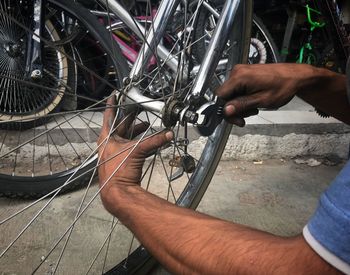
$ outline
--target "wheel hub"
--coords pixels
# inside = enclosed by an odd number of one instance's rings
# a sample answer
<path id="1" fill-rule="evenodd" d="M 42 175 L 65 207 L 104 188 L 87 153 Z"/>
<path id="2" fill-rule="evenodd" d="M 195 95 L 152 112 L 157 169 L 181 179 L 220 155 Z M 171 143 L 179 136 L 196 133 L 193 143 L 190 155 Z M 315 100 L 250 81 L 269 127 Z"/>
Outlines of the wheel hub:
<path id="1" fill-rule="evenodd" d="M 12 42 L 8 42 L 3 45 L 5 51 L 10 57 L 14 58 L 18 57 L 22 55 L 22 50 L 23 52 L 22 45 L 19 43 Z"/>

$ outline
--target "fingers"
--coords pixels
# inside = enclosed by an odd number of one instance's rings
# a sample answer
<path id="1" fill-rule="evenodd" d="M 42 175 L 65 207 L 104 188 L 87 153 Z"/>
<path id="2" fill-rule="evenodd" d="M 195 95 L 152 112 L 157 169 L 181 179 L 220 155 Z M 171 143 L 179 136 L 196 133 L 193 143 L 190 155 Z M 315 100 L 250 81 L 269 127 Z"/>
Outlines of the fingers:
<path id="1" fill-rule="evenodd" d="M 218 88 L 215 92 L 216 95 L 225 100 L 229 100 L 237 96 L 242 95 L 244 94 L 246 89 L 244 87 L 241 83 L 237 82 L 235 78 L 230 78 L 226 81 L 225 81 L 223 85 Z"/>
<path id="2" fill-rule="evenodd" d="M 257 93 L 258 94 L 254 94 L 245 96 L 238 97 L 226 103 L 225 107 L 224 108 L 224 113 L 226 117 L 246 117 L 245 115 L 251 116 L 256 114 L 258 108 L 265 108 L 265 94 L 261 94 Z"/>
<path id="3" fill-rule="evenodd" d="M 116 110 L 114 106 L 115 106 L 116 100 L 114 93 L 107 99 L 106 106 L 106 108 L 103 115 L 103 124 L 99 138 L 97 142 L 98 145 L 100 145 L 105 139 L 109 134 L 112 126 L 114 122 L 115 118 L 115 114 Z"/>
<path id="4" fill-rule="evenodd" d="M 104 136 L 111 132 L 115 133 L 119 136 L 125 138 L 130 138 L 130 134 L 128 137 L 128 133 L 131 133 L 130 129 L 132 124 L 133 124 L 137 113 L 136 111 L 132 111 L 128 112 L 123 108 L 118 108 L 118 113 L 116 106 L 116 97 L 114 93 L 113 93 L 106 103 L 106 109 L 104 113 L 103 122 L 102 132 Z M 138 134 L 143 128 L 143 126 L 137 126 Z M 116 114 L 119 115 L 116 120 Z M 115 129 L 110 129 L 113 127 Z M 140 131 L 138 130 L 140 127 Z"/>
<path id="5" fill-rule="evenodd" d="M 132 128 L 131 126 L 135 119 L 136 114 L 131 112 L 127 114 L 126 115 L 124 110 L 120 110 L 120 113 L 118 113 L 118 118 L 116 127 L 115 131 L 118 136 L 129 139 L 128 133 L 131 133 L 130 128 Z"/>
<path id="6" fill-rule="evenodd" d="M 251 80 L 252 76 L 250 73 L 250 66 L 252 65 L 236 65 L 232 71 L 228 80 L 225 81 L 223 85 L 218 88 L 215 93 L 220 97 L 226 100 L 232 99 L 238 96 L 243 95 L 250 91 L 247 87 Z"/>
<path id="7" fill-rule="evenodd" d="M 129 135 L 127 135 L 131 138 L 129 139 L 133 139 L 147 130 L 150 126 L 151 125 L 147 122 L 142 122 L 134 126 Z"/>
<path id="8" fill-rule="evenodd" d="M 164 131 L 160 133 L 150 137 L 144 140 L 140 143 L 140 148 L 145 157 L 146 157 L 153 153 L 159 148 L 165 145 L 171 141 L 174 137 L 174 135 L 172 131 Z"/>
<path id="9" fill-rule="evenodd" d="M 105 133 L 109 133 L 115 119 L 116 111 L 115 107 L 114 107 L 116 103 L 116 98 L 114 94 L 112 94 L 108 99 L 106 103 L 106 108 L 104 112 L 103 119 L 103 123 L 102 132 Z"/>

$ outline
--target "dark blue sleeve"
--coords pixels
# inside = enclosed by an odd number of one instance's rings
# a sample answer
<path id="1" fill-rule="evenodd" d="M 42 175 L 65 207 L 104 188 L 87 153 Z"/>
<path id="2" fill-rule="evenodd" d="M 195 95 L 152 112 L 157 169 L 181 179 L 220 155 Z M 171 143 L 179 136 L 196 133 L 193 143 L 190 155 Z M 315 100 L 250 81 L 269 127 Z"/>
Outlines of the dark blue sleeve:
<path id="1" fill-rule="evenodd" d="M 309 222 L 307 226 L 312 236 L 322 245 L 337 257 L 349 264 L 350 264 L 350 161 L 349 161 L 331 185 L 322 196 L 317 210 Z"/>

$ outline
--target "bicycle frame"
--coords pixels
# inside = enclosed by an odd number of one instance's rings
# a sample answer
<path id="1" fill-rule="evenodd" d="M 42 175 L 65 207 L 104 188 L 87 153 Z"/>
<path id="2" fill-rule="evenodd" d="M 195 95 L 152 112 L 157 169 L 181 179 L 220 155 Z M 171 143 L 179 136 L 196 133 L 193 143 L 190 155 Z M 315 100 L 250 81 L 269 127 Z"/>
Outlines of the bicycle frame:
<path id="1" fill-rule="evenodd" d="M 318 22 L 313 20 L 312 17 L 312 12 L 321 15 L 321 12 L 311 8 L 308 4 L 304 7 L 306 8 L 307 19 L 310 26 L 309 34 L 306 42 L 301 48 L 299 52 L 299 57 L 297 61 L 297 63 L 301 64 L 302 63 L 313 64 L 309 59 L 309 57 L 306 61 L 304 58 L 305 50 L 312 50 L 313 48 L 311 41 L 312 41 L 313 33 L 317 28 L 323 28 L 326 24 L 323 22 Z"/>
<path id="2" fill-rule="evenodd" d="M 170 18 L 174 13 L 177 7 L 181 4 L 181 0 L 165 0 L 161 1 L 160 5 L 151 27 L 147 34 L 143 26 L 135 20 L 123 6 L 115 0 L 98 0 L 101 4 L 108 8 L 128 27 L 138 36 L 144 40 L 144 43 L 133 66 L 129 76 L 131 82 L 130 89 L 126 91 L 127 97 L 126 102 L 130 99 L 134 102 L 140 103 L 145 109 L 161 113 L 165 105 L 163 101 L 152 101 L 152 99 L 144 96 L 140 91 L 133 83 L 137 82 L 153 54 L 157 54 L 161 59 L 165 60 L 166 64 L 175 72 L 178 68 L 178 58 L 170 54 L 166 48 L 159 44 L 160 40 L 164 36 L 165 30 Z M 226 45 L 221 41 L 227 41 L 237 11 L 241 0 L 227 0 L 224 6 L 210 43 L 205 55 L 204 62 L 200 67 L 192 90 L 187 100 L 197 99 L 203 95 L 208 85 L 212 75 L 213 75 L 220 60 L 220 55 Z M 204 3 L 204 0 L 199 0 L 198 5 Z"/>
<path id="3" fill-rule="evenodd" d="M 138 51 L 131 46 L 124 42 L 121 38 L 122 34 L 113 34 L 113 38 L 118 44 L 124 56 L 133 64 L 137 61 Z M 178 61 L 177 56 L 172 55 L 164 46 L 158 44 L 157 49 L 157 54 L 161 59 L 165 59 L 165 63 L 167 64 L 168 68 L 172 70 L 172 72 L 176 73 L 178 66 Z M 155 12 L 153 10 L 151 16 L 140 16 L 136 17 L 137 21 L 131 22 L 138 24 L 138 22 L 147 23 L 151 23 L 156 13 L 156 9 Z M 216 20 L 221 16 L 208 2 L 203 2 L 203 6 L 211 13 Z M 117 22 L 113 22 L 107 29 L 111 29 L 113 31 L 121 29 L 125 27 L 125 25 L 122 21 L 118 20 Z M 221 71 L 226 68 L 228 60 L 226 59 L 221 59 L 216 70 Z M 108 16 L 108 13 L 94 10 L 89 11 L 97 16 L 102 17 Z M 195 75 L 198 73 L 200 66 L 195 64 L 191 71 L 191 75 Z M 140 28 L 142 28 L 144 34 L 138 33 L 140 34 L 135 36 L 139 39 L 143 39 L 145 34 L 144 28 L 141 24 Z M 149 65 L 151 67 L 156 65 L 156 60 L 154 56 L 152 56 Z M 184 69 L 184 77 L 186 78 L 188 72 L 186 66 Z M 137 31 L 140 32 L 139 28 Z M 132 38 L 129 39 L 133 40 Z"/>

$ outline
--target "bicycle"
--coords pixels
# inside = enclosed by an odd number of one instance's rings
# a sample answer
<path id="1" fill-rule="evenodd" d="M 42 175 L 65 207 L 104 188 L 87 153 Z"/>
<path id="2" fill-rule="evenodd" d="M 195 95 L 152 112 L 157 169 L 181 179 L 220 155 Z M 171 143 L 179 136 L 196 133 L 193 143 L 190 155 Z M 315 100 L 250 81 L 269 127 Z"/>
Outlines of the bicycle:
<path id="1" fill-rule="evenodd" d="M 293 62 L 311 63 L 316 66 L 321 66 L 340 73 L 345 73 L 346 61 L 349 55 L 349 23 L 345 16 L 349 11 L 349 7 L 346 1 L 318 1 L 310 0 L 288 1 L 271 2 L 269 6 L 265 6 L 257 13 L 267 19 L 271 20 L 264 20 L 280 48 L 280 56 L 282 62 Z"/>
<path id="2" fill-rule="evenodd" d="M 191 51 L 194 44 L 192 30 L 201 9 L 211 7 L 208 2 L 200 1 L 183 2 L 176 0 L 161 2 L 156 15 L 149 28 L 137 22 L 118 1 L 98 1 L 108 17 L 109 34 L 97 19 L 76 3 L 65 0 L 42 0 L 14 2 L 1 0 L 0 11 L 1 22 L 8 22 L 10 26 L 19 31 L 18 36 L 0 40 L 7 46 L 1 48 L 1 54 L 11 60 L 15 59 L 24 68 L 21 75 L 1 75 L 1 94 L 19 91 L 20 84 L 52 92 L 50 99 L 58 97 L 59 101 L 46 100 L 41 106 L 41 113 L 21 112 L 23 117 L 13 118 L 17 105 L 13 97 L 0 102 L 12 106 L 0 116 L 2 129 L 14 129 L 2 132 L 0 153 L 1 167 L 0 182 L 3 194 L 10 196 L 38 199 L 31 202 L 23 202 L 13 213 L 2 213 L 0 224 L 2 230 L 0 260 L 4 272 L 17 272 L 21 265 L 9 267 L 7 263 L 9 258 L 20 258 L 26 271 L 41 272 L 47 271 L 68 273 L 76 270 L 79 264 L 89 272 L 131 273 L 146 272 L 153 261 L 147 252 L 131 235 L 121 235 L 130 243 L 116 242 L 119 236 L 114 233 L 126 231 L 114 218 L 106 216 L 101 205 L 96 200 L 100 191 L 92 183 L 99 163 L 96 154 L 97 148 L 93 141 L 97 138 L 100 125 L 97 112 L 105 109 L 105 100 L 85 99 L 93 103 L 83 110 L 68 109 L 67 105 L 76 104 L 79 95 L 76 91 L 76 78 L 78 69 L 97 79 L 115 91 L 111 96 L 117 96 L 119 105 L 113 107 L 138 114 L 138 120 L 147 120 L 150 126 L 146 134 L 151 134 L 165 127 L 173 128 L 176 137 L 169 148 L 163 148 L 146 163 L 143 186 L 170 201 L 184 207 L 196 208 L 215 171 L 231 129 L 218 115 L 221 107 L 216 100 L 213 90 L 225 77 L 235 64 L 247 61 L 249 48 L 252 7 L 251 1 L 226 1 L 202 63 L 198 68 Z M 144 42 L 130 74 L 129 67 L 112 35 L 112 14 L 119 18 Z M 86 235 L 75 228 L 79 225 L 96 226 L 96 216 L 99 221 L 98 225 L 107 232 L 98 239 L 88 239 L 96 249 L 88 264 L 77 257 L 70 259 L 66 250 L 77 251 L 74 246 L 79 245 L 79 252 L 87 251 L 83 241 Z M 90 47 L 91 43 L 100 50 L 98 56 L 108 56 L 108 78 L 103 77 L 85 65 L 89 58 L 83 58 L 75 49 L 78 43 Z M 170 45 L 157 44 L 165 37 L 169 19 L 178 11 L 184 27 L 178 29 Z M 31 229 L 44 235 L 39 241 L 46 242 L 41 245 L 21 243 Z M 63 191 L 87 181 L 87 187 L 84 194 L 73 193 L 65 197 L 57 197 Z M 155 189 L 147 186 L 156 166 L 162 168 L 162 176 Z M 190 144 L 191 138 L 189 134 L 191 125 L 199 129 L 200 143 Z M 51 52 L 59 66 L 48 67 L 41 55 Z M 56 210 L 64 205 L 67 215 L 58 222 L 54 220 Z M 53 219 L 56 225 L 45 229 L 40 220 Z M 154 55 L 157 67 L 149 69 L 149 61 Z M 28 222 L 21 215 L 28 212 L 32 214 Z M 42 12 L 41 16 L 32 16 L 39 6 Z M 11 118 L 9 122 L 3 119 L 4 113 Z M 45 241 L 56 233 L 57 239 Z M 151 4 L 148 0 L 148 10 L 152 13 Z M 97 70 L 106 71 L 106 64 Z M 82 141 L 79 146 L 71 141 Z M 24 166 L 27 159 L 31 166 Z M 46 87 L 49 79 L 52 86 Z M 17 72 L 17 68 L 7 72 Z M 71 153 L 63 156 L 61 152 Z M 11 228 L 14 222 L 16 230 Z M 75 127 L 80 123 L 83 127 Z M 53 109 L 47 110 L 52 105 Z"/>

